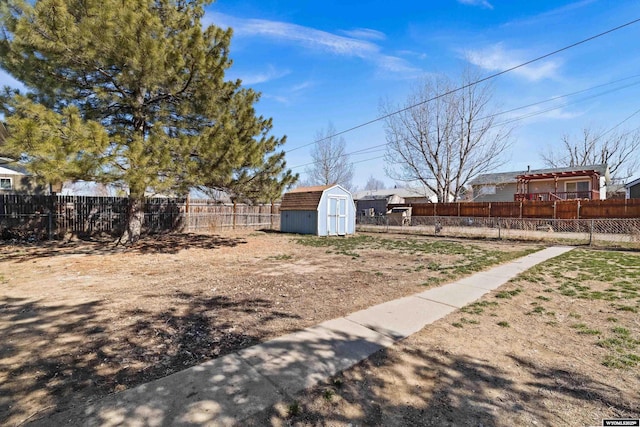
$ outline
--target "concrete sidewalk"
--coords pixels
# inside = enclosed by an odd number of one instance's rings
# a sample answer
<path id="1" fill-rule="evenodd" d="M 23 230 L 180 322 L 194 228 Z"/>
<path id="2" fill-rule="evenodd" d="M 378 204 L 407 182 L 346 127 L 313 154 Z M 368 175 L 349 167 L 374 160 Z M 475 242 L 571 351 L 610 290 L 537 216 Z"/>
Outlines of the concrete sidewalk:
<path id="1" fill-rule="evenodd" d="M 551 247 L 538 252 L 446 285 L 428 290 L 415 295 L 391 301 L 278 338 L 202 364 L 146 384 L 107 397 L 99 401 L 34 421 L 31 425 L 115 426 L 232 425 L 256 413 L 357 363 L 377 351 L 420 330 L 425 326 L 470 303 L 502 285 L 520 273 L 539 263 L 569 251 L 572 247 Z"/>

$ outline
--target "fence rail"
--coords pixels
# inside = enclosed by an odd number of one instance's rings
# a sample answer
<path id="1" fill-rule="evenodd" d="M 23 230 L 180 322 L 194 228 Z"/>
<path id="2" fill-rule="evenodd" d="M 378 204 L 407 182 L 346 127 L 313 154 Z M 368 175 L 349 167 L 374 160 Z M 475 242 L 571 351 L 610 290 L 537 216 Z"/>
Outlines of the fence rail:
<path id="1" fill-rule="evenodd" d="M 357 231 L 412 233 L 437 236 L 462 237 L 475 237 L 518 240 L 544 240 L 563 241 L 574 244 L 621 244 L 633 247 L 640 247 L 640 218 L 614 219 L 570 219 L 502 218 L 468 217 L 438 216 L 412 216 L 410 225 L 396 225 L 385 216 L 378 217 L 359 217 L 357 223 Z"/>

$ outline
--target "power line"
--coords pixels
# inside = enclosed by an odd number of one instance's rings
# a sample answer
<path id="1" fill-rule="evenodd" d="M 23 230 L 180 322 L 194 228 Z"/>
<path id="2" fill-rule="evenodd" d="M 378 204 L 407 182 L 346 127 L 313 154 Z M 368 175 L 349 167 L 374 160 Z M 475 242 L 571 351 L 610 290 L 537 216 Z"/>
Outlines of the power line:
<path id="1" fill-rule="evenodd" d="M 594 141 L 596 141 L 600 139 L 623 124 L 634 116 L 640 113 L 640 109 L 638 109 L 611 128 L 596 137 Z M 356 162 L 352 163 L 360 163 L 369 161 L 374 160 L 385 157 L 386 156 L 380 156 L 372 158 L 363 160 Z M 622 134 L 623 137 L 632 133 L 640 131 L 640 127 L 636 128 Z M 522 119 L 530 117 L 528 116 L 524 116 Z"/>
<path id="2" fill-rule="evenodd" d="M 500 122 L 495 124 L 494 126 L 498 126 L 508 124 L 517 121 L 522 120 L 549 112 L 566 106 L 573 105 L 601 96 L 610 94 L 614 92 L 634 86 L 640 84 L 640 82 L 635 82 L 635 83 L 627 85 L 620 87 L 587 97 L 556 107 L 546 109 L 527 114 Z M 541 104 L 547 101 L 544 101 L 539 103 L 530 105 L 522 108 L 527 108 L 532 106 Z"/>
<path id="3" fill-rule="evenodd" d="M 640 109 L 638 109 L 630 115 L 617 124 L 600 135 L 600 137 L 601 137 L 611 132 L 639 113 L 640 113 Z M 634 131 L 631 131 L 626 134 L 628 134 Z"/>
<path id="4" fill-rule="evenodd" d="M 587 38 L 571 44 L 551 52 L 509 68 L 490 75 L 452 90 L 439 94 L 431 98 L 376 118 L 312 142 L 286 151 L 290 152 L 295 151 L 331 138 L 350 132 L 388 118 L 392 116 L 446 96 L 460 91 L 495 78 L 518 69 L 547 58 L 567 50 L 591 41 L 634 24 L 640 22 L 639 18 Z"/>
<path id="5" fill-rule="evenodd" d="M 483 117 L 477 120 L 483 120 L 499 116 L 505 114 L 539 105 L 576 95 L 624 81 L 640 77 L 640 74 L 626 77 L 605 83 L 600 84 L 566 94 L 557 96 L 496 113 Z M 494 124 L 491 127 L 499 126 L 522 120 L 567 106 L 572 105 L 591 99 L 608 94 L 640 84 L 640 80 L 632 83 L 590 96 L 578 100 L 567 104 L 530 113 L 506 120 L 502 122 Z M 387 146 L 391 142 L 387 142 L 377 145 L 331 157 L 332 159 L 359 154 L 369 154 L 382 150 L 373 150 L 378 148 Z M 319 163 L 315 161 L 292 167 L 289 169 L 297 169 Z M 639 110 L 605 133 L 608 133 L 631 118 L 640 111 Z M 351 163 L 361 163 L 359 161 Z"/>

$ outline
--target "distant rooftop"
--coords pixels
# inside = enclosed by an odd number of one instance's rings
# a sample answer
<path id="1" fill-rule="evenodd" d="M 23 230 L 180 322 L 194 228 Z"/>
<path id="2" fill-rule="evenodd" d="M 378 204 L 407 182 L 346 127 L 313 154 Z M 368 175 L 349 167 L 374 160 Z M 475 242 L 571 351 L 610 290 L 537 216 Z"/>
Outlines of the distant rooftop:
<path id="1" fill-rule="evenodd" d="M 427 189 L 421 190 L 410 188 L 394 188 L 392 189 L 368 190 L 360 191 L 353 193 L 354 200 L 371 200 L 387 198 L 394 195 L 403 198 L 415 198 L 420 197 L 431 198 L 434 194 L 431 190 Z"/>

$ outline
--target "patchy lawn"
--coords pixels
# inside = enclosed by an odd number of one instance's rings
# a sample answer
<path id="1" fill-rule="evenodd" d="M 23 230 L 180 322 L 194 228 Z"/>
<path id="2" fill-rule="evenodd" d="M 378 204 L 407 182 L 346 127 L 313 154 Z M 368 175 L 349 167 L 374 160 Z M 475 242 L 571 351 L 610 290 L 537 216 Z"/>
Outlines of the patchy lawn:
<path id="1" fill-rule="evenodd" d="M 2 245 L 0 263 L 0 425 L 23 423 L 172 373 L 230 352 L 389 300 L 405 296 L 528 253 L 541 247 L 530 244 L 478 242 L 423 238 L 416 236 L 360 236 L 332 239 L 259 232 L 232 232 L 221 235 L 166 235 L 150 238 L 129 249 L 116 248 L 109 242 L 46 243 L 41 245 Z"/>
<path id="2" fill-rule="evenodd" d="M 602 425 L 602 418 L 640 418 L 640 253 L 576 249 L 557 258 L 534 267 L 494 292 L 429 326 L 393 347 L 379 352 L 369 359 L 317 386 L 246 421 L 245 425 L 320 425 L 449 426 L 469 425 L 499 426 L 550 425 L 575 426 Z"/>

